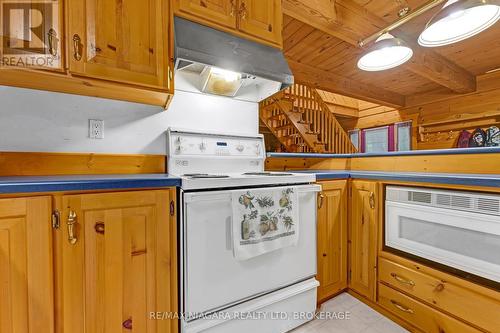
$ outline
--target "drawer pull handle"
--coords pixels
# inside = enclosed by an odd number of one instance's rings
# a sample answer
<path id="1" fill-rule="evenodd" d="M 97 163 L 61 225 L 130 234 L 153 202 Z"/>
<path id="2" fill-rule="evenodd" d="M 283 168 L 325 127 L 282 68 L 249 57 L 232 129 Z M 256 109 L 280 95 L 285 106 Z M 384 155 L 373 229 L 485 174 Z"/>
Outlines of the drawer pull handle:
<path id="1" fill-rule="evenodd" d="M 412 314 L 415 312 L 413 310 L 409 308 L 404 306 L 393 300 L 391 300 L 391 303 L 398 309 L 404 312 Z"/>
<path id="2" fill-rule="evenodd" d="M 370 192 L 369 199 L 370 208 L 373 209 L 375 208 L 375 203 L 374 192 Z"/>
<path id="3" fill-rule="evenodd" d="M 77 222 L 77 216 L 76 212 L 70 210 L 67 221 L 68 233 L 68 240 L 71 245 L 72 245 L 76 244 L 77 240 L 77 238 L 75 235 L 75 225 Z"/>
<path id="4" fill-rule="evenodd" d="M 319 193 L 318 196 L 319 196 L 318 205 L 318 209 L 321 209 L 323 205 L 324 198 L 324 194 L 323 193 Z"/>
<path id="5" fill-rule="evenodd" d="M 445 287 L 443 283 L 439 283 L 435 288 L 435 291 L 439 292 L 443 291 Z"/>
<path id="6" fill-rule="evenodd" d="M 415 287 L 415 282 L 411 280 L 406 279 L 401 277 L 395 273 L 391 273 L 391 276 L 397 281 L 403 284 L 405 284 L 413 287 L 414 285 Z"/>

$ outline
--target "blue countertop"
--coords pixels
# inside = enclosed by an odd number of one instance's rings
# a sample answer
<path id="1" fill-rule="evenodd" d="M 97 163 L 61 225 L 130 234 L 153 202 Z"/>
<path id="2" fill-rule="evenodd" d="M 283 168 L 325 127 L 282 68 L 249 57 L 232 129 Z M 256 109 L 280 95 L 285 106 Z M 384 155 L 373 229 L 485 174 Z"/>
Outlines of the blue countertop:
<path id="1" fill-rule="evenodd" d="M 394 152 L 376 153 L 365 153 L 343 154 L 334 154 L 312 153 L 277 153 L 271 152 L 267 153 L 267 157 L 282 158 L 331 158 L 376 157 L 410 156 L 433 155 L 446 155 L 469 154 L 481 154 L 500 153 L 500 147 L 480 147 L 478 148 L 462 148 L 446 149 L 424 150 L 418 150 Z"/>
<path id="2" fill-rule="evenodd" d="M 180 186 L 180 179 L 166 174 L 138 174 L 136 175 L 81 175 L 59 176 L 30 176 L 0 177 L 0 193 L 20 193 L 43 192 L 68 191 L 103 190 L 126 189 L 149 188 L 155 188 L 175 186 Z"/>
<path id="3" fill-rule="evenodd" d="M 427 183 L 476 186 L 491 187 L 500 187 L 500 174 L 468 174 L 446 173 L 429 173 L 407 172 L 392 172 L 370 171 L 357 171 L 335 170 L 311 170 L 295 171 L 293 172 L 303 172 L 316 174 L 317 180 L 325 180 L 344 179 L 348 178 L 357 179 L 388 180 L 421 183 Z"/>
<path id="4" fill-rule="evenodd" d="M 82 175 L 60 176 L 36 176 L 0 177 L 0 194 L 11 193 L 23 193 L 69 191 L 106 190 L 152 188 L 158 188 L 176 186 L 180 186 L 181 182 L 179 178 L 170 176 L 166 174 L 143 174 L 139 175 Z M 293 172 L 301 172 L 314 173 L 318 180 L 349 179 L 347 178 L 360 179 L 386 180 L 426 183 L 462 185 L 489 187 L 500 187 L 500 174 L 470 174 L 436 173 L 398 172 L 364 171 L 332 170 L 305 170 L 297 171 Z"/>

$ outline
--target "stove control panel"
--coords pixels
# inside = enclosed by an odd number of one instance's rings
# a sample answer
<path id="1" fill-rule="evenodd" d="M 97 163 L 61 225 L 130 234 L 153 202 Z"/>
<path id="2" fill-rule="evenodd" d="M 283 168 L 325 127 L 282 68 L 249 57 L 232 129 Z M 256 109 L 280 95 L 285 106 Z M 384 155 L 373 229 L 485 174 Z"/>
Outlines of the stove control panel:
<path id="1" fill-rule="evenodd" d="M 220 156 L 237 157 L 264 158 L 264 142 L 262 137 L 247 137 L 227 136 L 206 134 L 183 132 L 170 132 L 169 137 L 169 154 L 179 156 L 204 156 L 208 157 L 213 156 Z"/>

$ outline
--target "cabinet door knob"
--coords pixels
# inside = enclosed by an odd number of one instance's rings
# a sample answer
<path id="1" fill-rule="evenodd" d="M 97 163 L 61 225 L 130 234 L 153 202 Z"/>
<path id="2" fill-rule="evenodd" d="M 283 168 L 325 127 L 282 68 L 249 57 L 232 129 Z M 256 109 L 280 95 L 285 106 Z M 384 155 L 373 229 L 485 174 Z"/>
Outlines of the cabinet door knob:
<path id="1" fill-rule="evenodd" d="M 75 225 L 77 222 L 77 216 L 76 212 L 70 210 L 67 221 L 68 233 L 68 239 L 69 243 L 73 245 L 76 244 L 77 240 L 77 238 L 75 234 Z"/>
<path id="2" fill-rule="evenodd" d="M 94 227 L 94 228 L 96 232 L 96 233 L 103 234 L 105 233 L 105 224 L 102 222 L 97 222 Z"/>
<path id="3" fill-rule="evenodd" d="M 47 35 L 48 35 L 48 40 L 49 48 L 48 52 L 53 56 L 56 57 L 57 55 L 57 45 L 56 47 L 57 39 L 57 35 L 56 31 L 52 28 L 50 28 Z"/>
<path id="4" fill-rule="evenodd" d="M 80 61 L 82 57 L 81 46 L 81 39 L 79 35 L 78 34 L 74 34 L 73 39 L 73 44 L 74 52 L 73 56 L 76 61 Z"/>
<path id="5" fill-rule="evenodd" d="M 323 253 L 322 256 L 325 257 L 328 255 L 325 253 Z"/>

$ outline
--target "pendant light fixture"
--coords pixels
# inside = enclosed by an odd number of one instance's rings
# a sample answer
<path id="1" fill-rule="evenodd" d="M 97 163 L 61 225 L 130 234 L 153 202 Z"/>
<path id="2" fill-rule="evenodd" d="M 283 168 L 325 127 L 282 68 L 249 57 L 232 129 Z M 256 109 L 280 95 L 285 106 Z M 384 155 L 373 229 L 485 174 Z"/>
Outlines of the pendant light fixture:
<path id="1" fill-rule="evenodd" d="M 417 42 L 422 46 L 427 47 L 434 47 L 446 45 L 458 42 L 473 36 L 485 30 L 497 22 L 500 18 L 500 0 L 448 0 L 441 10 L 428 22 L 425 29 L 420 35 Z"/>
<path id="2" fill-rule="evenodd" d="M 407 61 L 412 57 L 413 53 L 412 49 L 401 39 L 395 37 L 389 33 L 385 33 L 376 39 L 374 44 L 358 61 L 357 65 L 361 70 L 370 71 L 379 71 L 388 69 L 399 66 Z"/>
<path id="3" fill-rule="evenodd" d="M 398 20 L 379 31 L 360 41 L 358 46 L 363 47 L 374 41 L 374 45 L 360 58 L 357 64 L 358 68 L 367 71 L 380 71 L 398 66 L 409 60 L 413 56 L 413 51 L 402 39 L 392 36 L 390 32 L 411 20 L 435 7 L 444 3 L 443 7 L 438 13 L 434 15 L 418 38 L 418 43 L 425 47 L 435 47 L 455 43 L 473 36 L 487 29 L 500 20 L 500 0 L 432 0 L 414 10 L 406 11 Z"/>

